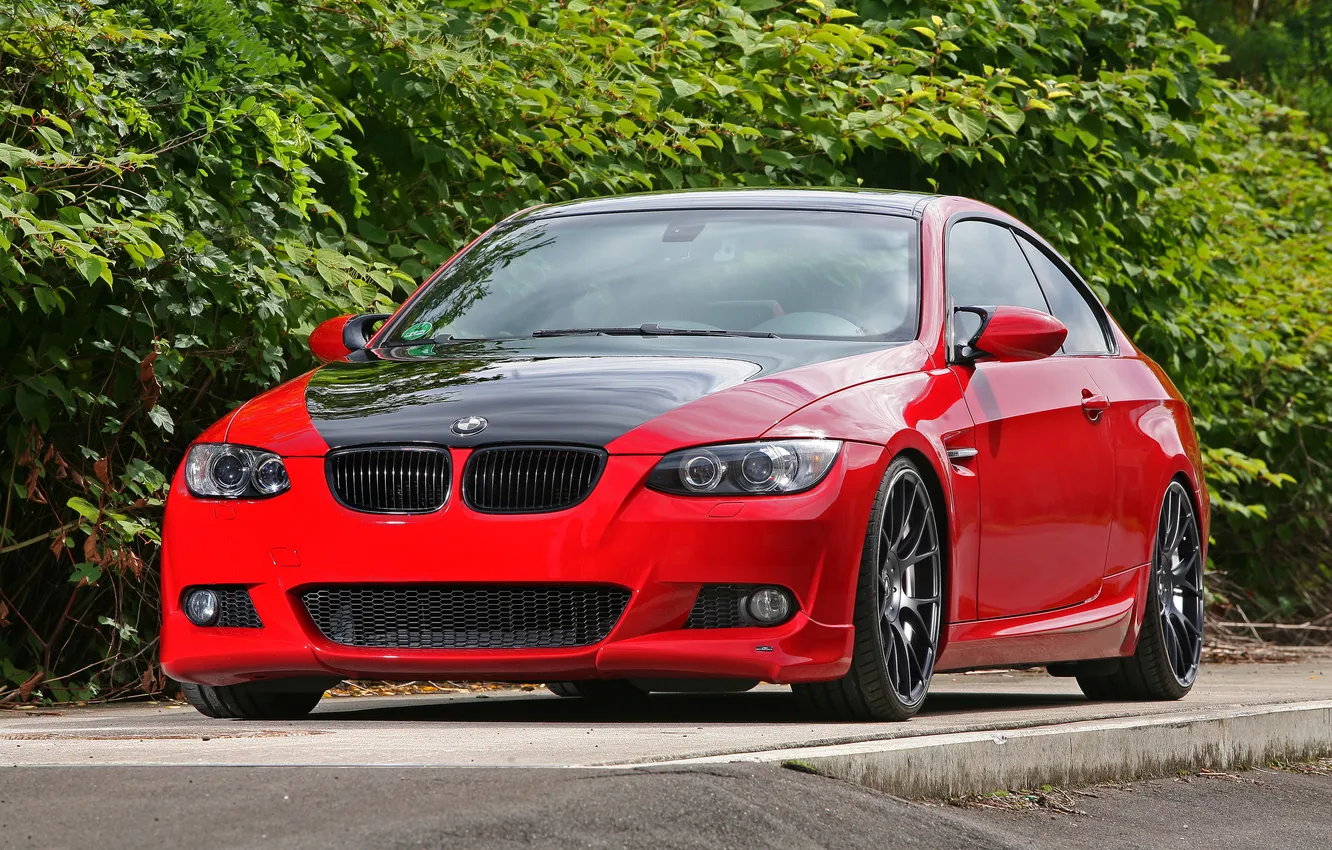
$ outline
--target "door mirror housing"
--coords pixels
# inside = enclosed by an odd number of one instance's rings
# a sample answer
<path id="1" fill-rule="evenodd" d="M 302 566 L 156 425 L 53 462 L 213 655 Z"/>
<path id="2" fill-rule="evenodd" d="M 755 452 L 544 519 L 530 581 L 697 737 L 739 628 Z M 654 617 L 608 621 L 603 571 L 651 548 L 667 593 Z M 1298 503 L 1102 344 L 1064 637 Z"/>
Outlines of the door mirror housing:
<path id="1" fill-rule="evenodd" d="M 346 315 L 326 320 L 315 328 L 309 339 L 310 350 L 317 359 L 325 363 L 335 361 L 344 360 L 353 352 L 364 348 L 373 334 L 376 325 L 389 318 L 389 314 L 371 313 L 372 314 Z"/>
<path id="2" fill-rule="evenodd" d="M 1023 307 L 1005 306 L 958 307 L 957 311 L 978 314 L 981 318 L 980 327 L 967 343 L 959 347 L 957 359 L 967 363 L 987 354 L 1001 362 L 1014 362 L 1036 360 L 1051 356 L 1059 350 L 1067 336 L 1067 328 L 1060 320 L 1042 311 Z"/>

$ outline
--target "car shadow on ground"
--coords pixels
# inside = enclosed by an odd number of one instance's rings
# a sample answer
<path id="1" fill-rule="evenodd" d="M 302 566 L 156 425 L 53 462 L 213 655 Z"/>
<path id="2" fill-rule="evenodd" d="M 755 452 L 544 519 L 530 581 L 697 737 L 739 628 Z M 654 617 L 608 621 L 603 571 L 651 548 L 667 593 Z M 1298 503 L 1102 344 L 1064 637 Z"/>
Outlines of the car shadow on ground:
<path id="1" fill-rule="evenodd" d="M 668 723 L 807 724 L 818 721 L 803 712 L 790 691 L 768 690 L 734 694 L 657 694 L 626 702 L 556 697 L 543 690 L 512 694 L 436 698 L 425 697 L 395 698 L 372 704 L 348 704 L 327 698 L 314 717 L 321 721 L 421 721 L 487 723 Z M 955 693 L 930 694 L 919 716 L 923 717 L 973 713 L 991 713 L 1087 704 L 1079 694 Z"/>

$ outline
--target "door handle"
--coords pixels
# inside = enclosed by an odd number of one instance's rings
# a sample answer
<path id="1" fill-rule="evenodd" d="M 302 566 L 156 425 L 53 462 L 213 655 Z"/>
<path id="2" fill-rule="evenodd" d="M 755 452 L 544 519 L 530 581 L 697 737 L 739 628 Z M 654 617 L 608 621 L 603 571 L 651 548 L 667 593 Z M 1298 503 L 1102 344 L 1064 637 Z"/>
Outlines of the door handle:
<path id="1" fill-rule="evenodd" d="M 1107 397 L 1103 394 L 1083 388 L 1081 406 L 1088 419 L 1094 423 L 1098 422 L 1102 415 L 1110 406 Z"/>

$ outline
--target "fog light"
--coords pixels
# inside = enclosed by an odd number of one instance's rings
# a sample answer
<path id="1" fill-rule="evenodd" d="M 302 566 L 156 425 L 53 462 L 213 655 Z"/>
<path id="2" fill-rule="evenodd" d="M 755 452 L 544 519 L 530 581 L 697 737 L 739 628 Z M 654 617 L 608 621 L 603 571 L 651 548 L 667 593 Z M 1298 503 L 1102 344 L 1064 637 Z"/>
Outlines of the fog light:
<path id="1" fill-rule="evenodd" d="M 189 620 L 197 626 L 211 626 L 217 621 L 219 613 L 218 595 L 213 591 L 208 589 L 197 589 L 189 592 L 186 596 L 184 602 L 184 610 Z"/>
<path id="2" fill-rule="evenodd" d="M 747 600 L 747 609 L 750 616 L 757 622 L 764 625 L 770 625 L 778 623 L 786 619 L 792 611 L 792 601 L 788 592 L 778 588 L 766 587 L 754 591 Z"/>

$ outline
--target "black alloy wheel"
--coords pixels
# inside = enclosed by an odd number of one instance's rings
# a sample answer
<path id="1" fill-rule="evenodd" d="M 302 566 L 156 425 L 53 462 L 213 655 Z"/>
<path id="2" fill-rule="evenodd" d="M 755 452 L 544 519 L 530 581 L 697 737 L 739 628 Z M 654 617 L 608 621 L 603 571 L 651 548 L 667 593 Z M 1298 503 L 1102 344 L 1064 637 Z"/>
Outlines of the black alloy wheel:
<path id="1" fill-rule="evenodd" d="M 1200 669 L 1204 622 L 1203 563 L 1200 531 L 1191 496 L 1181 481 L 1174 480 L 1167 487 L 1157 524 L 1147 602 L 1147 612 L 1135 655 L 1117 660 L 1117 669 L 1102 675 L 1077 674 L 1078 684 L 1089 698 L 1105 700 L 1177 700 L 1189 692 Z"/>
<path id="2" fill-rule="evenodd" d="M 805 706 L 821 716 L 843 719 L 904 721 L 915 715 L 924 703 L 936 662 L 943 617 L 944 557 L 939 519 L 934 507 L 932 489 L 920 467 L 907 458 L 897 458 L 889 467 L 878 493 L 866 535 L 856 599 L 855 622 L 856 635 L 851 668 L 841 680 L 793 685 L 793 690 Z"/>

